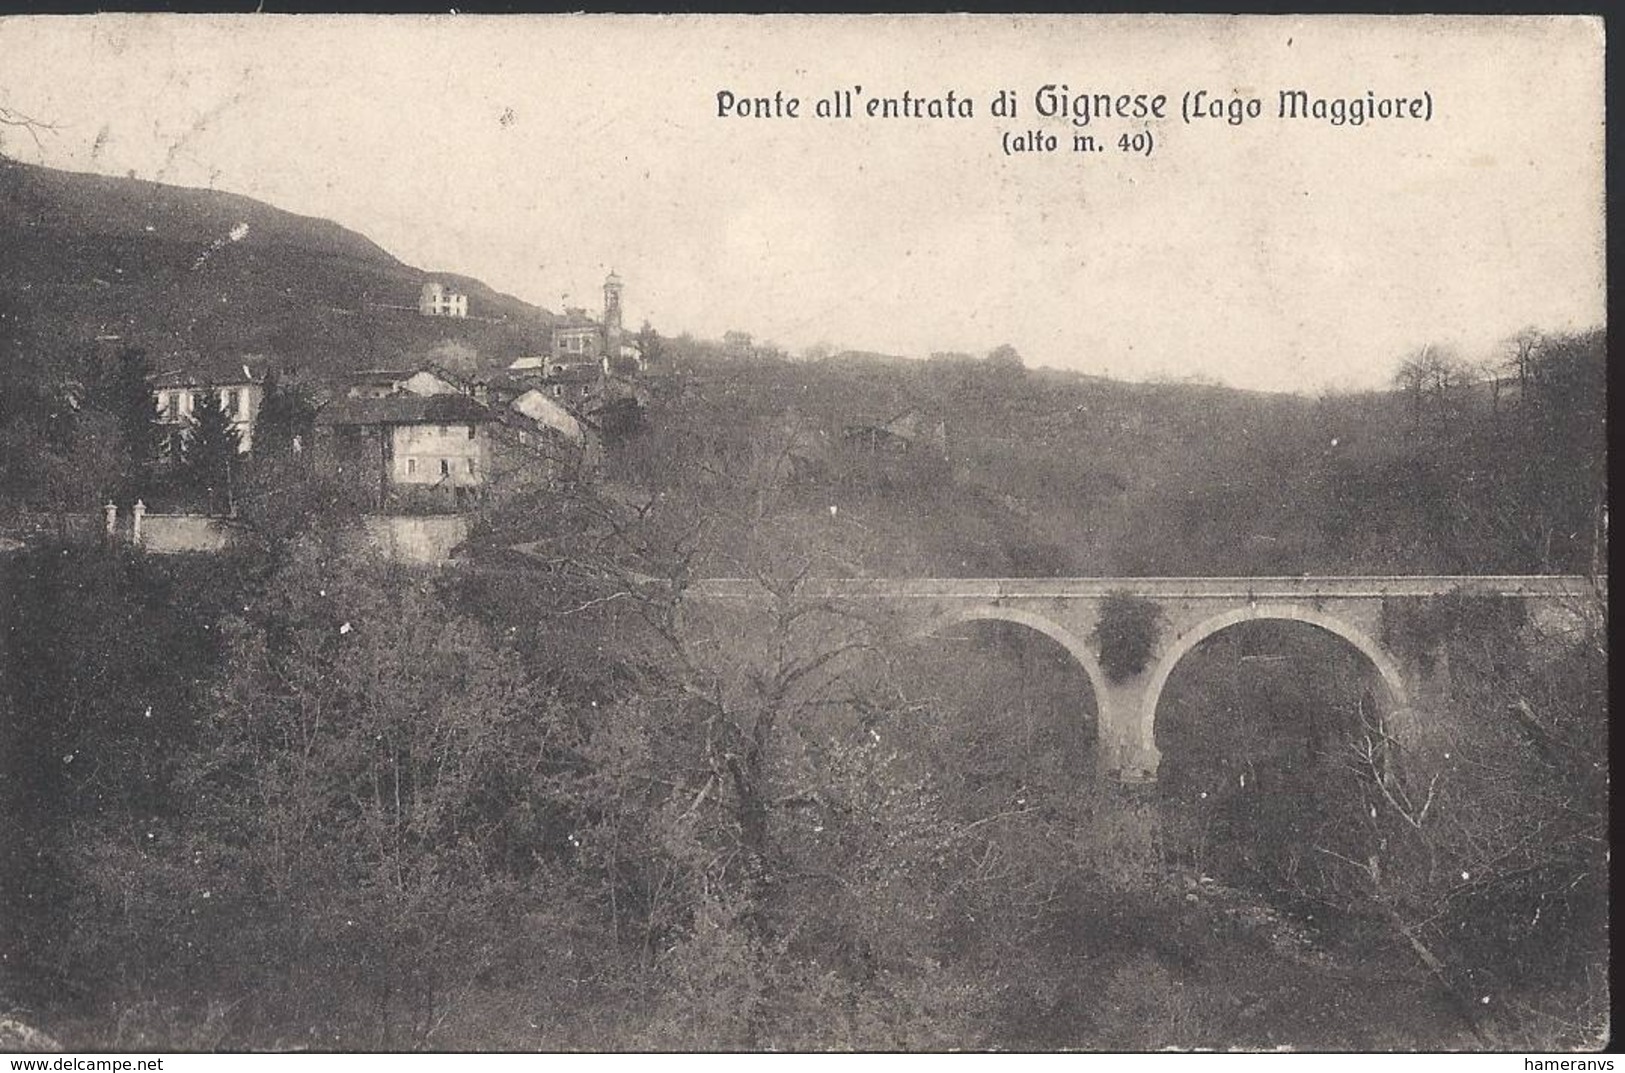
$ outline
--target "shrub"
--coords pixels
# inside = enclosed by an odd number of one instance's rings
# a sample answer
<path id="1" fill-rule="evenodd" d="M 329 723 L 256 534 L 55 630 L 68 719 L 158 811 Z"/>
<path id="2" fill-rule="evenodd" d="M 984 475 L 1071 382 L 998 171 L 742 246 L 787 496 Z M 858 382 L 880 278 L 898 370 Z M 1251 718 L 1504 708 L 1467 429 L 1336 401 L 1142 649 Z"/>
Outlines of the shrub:
<path id="1" fill-rule="evenodd" d="M 1470 639 L 1489 644 L 1492 650 L 1516 653 L 1521 649 L 1515 637 L 1528 620 L 1525 602 L 1514 598 L 1455 591 L 1441 596 L 1423 599 L 1384 600 L 1382 607 L 1382 641 L 1390 650 L 1418 658 L 1430 670 L 1439 653 L 1450 642 Z"/>
<path id="2" fill-rule="evenodd" d="M 1149 662 L 1160 634 L 1160 612 L 1155 602 L 1123 592 L 1113 592 L 1105 598 L 1093 636 L 1100 654 L 1101 664 L 1108 677 L 1115 681 L 1125 679 L 1141 672 Z"/>

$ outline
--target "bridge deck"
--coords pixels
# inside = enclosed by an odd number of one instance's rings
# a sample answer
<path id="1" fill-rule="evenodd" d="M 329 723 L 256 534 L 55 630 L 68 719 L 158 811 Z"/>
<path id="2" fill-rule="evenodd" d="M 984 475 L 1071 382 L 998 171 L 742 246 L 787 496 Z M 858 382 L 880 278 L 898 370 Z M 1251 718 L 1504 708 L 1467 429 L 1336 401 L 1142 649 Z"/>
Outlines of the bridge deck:
<path id="1" fill-rule="evenodd" d="M 1366 599 L 1388 597 L 1421 597 L 1460 594 L 1530 598 L 1582 598 L 1606 593 L 1606 579 L 1575 575 L 1464 575 L 1456 576 L 1361 576 L 1050 578 L 806 578 L 794 587 L 797 597 L 812 599 L 937 599 L 1100 598 L 1117 591 L 1150 598 L 1236 598 L 1254 600 Z M 693 583 L 686 595 L 704 599 L 761 599 L 769 592 L 759 580 L 738 578 L 710 578 Z"/>

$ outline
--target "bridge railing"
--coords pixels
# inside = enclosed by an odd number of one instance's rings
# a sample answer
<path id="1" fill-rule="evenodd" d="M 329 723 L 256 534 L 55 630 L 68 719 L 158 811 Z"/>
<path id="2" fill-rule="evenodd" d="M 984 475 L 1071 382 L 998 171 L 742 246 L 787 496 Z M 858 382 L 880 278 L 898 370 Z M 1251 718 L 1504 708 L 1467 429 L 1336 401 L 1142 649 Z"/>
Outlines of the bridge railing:
<path id="1" fill-rule="evenodd" d="M 1237 598 L 1257 600 L 1364 599 L 1391 597 L 1423 597 L 1456 594 L 1533 598 L 1581 598 L 1606 594 L 1606 577 L 1592 578 L 1579 575 L 1464 575 L 1418 576 L 1376 576 L 1041 578 L 806 578 L 794 587 L 795 596 L 808 599 L 903 598 L 974 598 L 986 600 L 1029 598 L 1099 598 L 1113 592 L 1127 592 L 1150 598 Z M 686 590 L 689 596 L 708 599 L 759 599 L 770 594 L 761 581 L 745 578 L 713 578 L 696 581 Z"/>

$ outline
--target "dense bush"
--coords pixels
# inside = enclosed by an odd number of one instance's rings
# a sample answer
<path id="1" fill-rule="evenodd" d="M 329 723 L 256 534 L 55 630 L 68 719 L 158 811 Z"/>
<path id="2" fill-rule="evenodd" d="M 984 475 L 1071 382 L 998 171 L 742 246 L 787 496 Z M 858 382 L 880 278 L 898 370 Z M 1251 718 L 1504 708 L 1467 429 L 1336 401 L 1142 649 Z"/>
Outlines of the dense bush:
<path id="1" fill-rule="evenodd" d="M 1518 635 L 1528 618 L 1526 602 L 1515 598 L 1456 592 L 1441 597 L 1384 601 L 1382 612 L 1382 642 L 1389 650 L 1420 661 L 1427 667 L 1432 667 L 1437 657 L 1466 640 L 1474 647 L 1489 647 L 1500 651 L 1505 659 L 1515 659 L 1523 649 Z"/>
<path id="2" fill-rule="evenodd" d="M 1161 612 L 1157 604 L 1153 601 L 1124 592 L 1112 592 L 1102 601 L 1098 621 L 1094 629 L 1093 638 L 1098 649 L 1102 668 L 1111 679 L 1118 680 L 1131 677 L 1145 669 L 1155 651 L 1160 635 Z"/>

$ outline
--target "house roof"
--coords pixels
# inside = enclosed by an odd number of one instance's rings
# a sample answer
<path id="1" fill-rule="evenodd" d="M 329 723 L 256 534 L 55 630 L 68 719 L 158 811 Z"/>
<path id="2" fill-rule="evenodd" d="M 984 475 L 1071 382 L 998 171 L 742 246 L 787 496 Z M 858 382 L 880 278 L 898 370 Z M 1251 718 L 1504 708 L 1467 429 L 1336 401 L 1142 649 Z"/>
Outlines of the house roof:
<path id="1" fill-rule="evenodd" d="M 435 395 L 421 396 L 405 394 L 376 398 L 341 397 L 332 400 L 316 414 L 316 423 L 323 425 L 376 425 L 465 423 L 490 421 L 493 416 L 487 407 L 463 395 Z"/>
<path id="2" fill-rule="evenodd" d="M 516 375 L 506 372 L 498 372 L 490 375 L 483 381 L 488 388 L 500 391 L 511 391 L 522 392 L 536 387 L 540 380 L 540 373 L 538 369 L 535 376 Z"/>
<path id="3" fill-rule="evenodd" d="M 377 369 L 361 370 L 345 374 L 343 378 L 346 383 L 356 384 L 365 383 L 392 383 L 407 379 L 419 370 L 414 367 L 404 369 Z"/>
<path id="4" fill-rule="evenodd" d="M 569 382 L 587 382 L 596 381 L 604 377 L 602 367 L 596 360 L 566 364 L 556 364 L 542 383 Z"/>
<path id="5" fill-rule="evenodd" d="M 150 379 L 154 388 L 193 387 L 208 385 L 219 387 L 247 384 L 257 384 L 264 381 L 271 360 L 264 355 L 255 354 L 221 355 L 204 355 L 193 353 L 181 353 L 163 356 L 155 361 L 159 369 Z"/>
<path id="6" fill-rule="evenodd" d="M 448 388 L 461 391 L 465 388 L 464 378 L 434 363 L 428 363 L 415 367 L 400 369 L 384 369 L 364 370 L 347 374 L 341 379 L 345 388 L 352 389 L 364 386 L 384 387 L 397 390 L 404 390 L 406 385 L 415 378 L 425 375 L 431 376 L 445 384 Z"/>
<path id="7" fill-rule="evenodd" d="M 542 390 L 533 388 L 512 401 L 509 409 L 537 425 L 550 428 L 577 442 L 581 441 L 584 435 L 580 422 L 567 408 L 555 402 Z"/>
<path id="8" fill-rule="evenodd" d="M 421 376 L 428 376 L 457 391 L 465 391 L 472 386 L 468 378 L 435 363 L 428 363 L 419 368 L 404 379 L 403 385 Z"/>
<path id="9" fill-rule="evenodd" d="M 916 439 L 920 434 L 919 428 L 921 417 L 917 411 L 910 409 L 898 415 L 885 424 L 884 428 L 889 432 L 906 439 Z"/>

